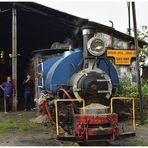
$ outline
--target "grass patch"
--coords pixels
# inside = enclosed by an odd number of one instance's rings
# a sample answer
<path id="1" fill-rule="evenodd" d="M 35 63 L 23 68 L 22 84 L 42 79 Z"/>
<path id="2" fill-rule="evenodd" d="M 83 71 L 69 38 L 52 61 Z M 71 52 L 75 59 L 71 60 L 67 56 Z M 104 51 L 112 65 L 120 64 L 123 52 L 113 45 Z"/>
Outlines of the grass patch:
<path id="1" fill-rule="evenodd" d="M 0 122 L 0 133 L 3 133 L 11 129 L 12 130 L 16 129 L 17 128 L 16 124 L 12 121 L 4 121 Z"/>
<path id="2" fill-rule="evenodd" d="M 28 122 L 21 122 L 23 123 L 18 123 L 18 131 L 26 131 L 33 128 L 37 128 L 39 125 L 34 123 Z"/>
<path id="3" fill-rule="evenodd" d="M 27 131 L 33 128 L 38 128 L 36 127 L 40 126 L 34 123 L 28 122 L 19 122 L 19 123 L 9 120 L 5 120 L 7 121 L 1 121 L 0 124 L 0 133 L 4 133 L 10 131 L 19 131 L 24 132 L 22 131 Z"/>
<path id="4" fill-rule="evenodd" d="M 139 138 L 138 138 L 134 140 L 134 142 L 136 145 L 137 146 L 147 146 L 147 142 L 146 144 L 143 139 Z"/>

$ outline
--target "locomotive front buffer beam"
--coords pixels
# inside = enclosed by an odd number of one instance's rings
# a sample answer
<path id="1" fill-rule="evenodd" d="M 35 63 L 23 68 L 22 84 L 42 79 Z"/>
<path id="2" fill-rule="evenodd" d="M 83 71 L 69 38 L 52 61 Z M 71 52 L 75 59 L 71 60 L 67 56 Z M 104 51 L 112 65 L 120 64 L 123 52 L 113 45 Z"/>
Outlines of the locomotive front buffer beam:
<path id="1" fill-rule="evenodd" d="M 103 114 L 99 115 L 85 114 L 84 115 L 80 114 L 75 114 L 75 122 L 74 135 L 70 136 L 65 136 L 67 137 L 60 135 L 58 137 L 59 140 L 67 140 L 79 142 L 104 141 L 114 141 L 119 135 L 119 131 L 117 123 L 118 123 L 118 115 L 116 114 Z"/>
<path id="2" fill-rule="evenodd" d="M 84 141 L 85 140 L 91 141 L 96 140 L 100 141 L 109 140 L 114 141 L 119 135 L 119 131 L 117 123 L 118 123 L 118 118 L 117 114 L 102 114 L 98 115 L 87 114 L 83 115 L 75 115 L 75 122 L 76 120 L 75 127 L 75 137 L 80 140 Z"/>
<path id="3" fill-rule="evenodd" d="M 76 114 L 75 117 L 75 123 L 74 134 L 65 136 L 66 135 L 60 135 L 60 133 L 57 137 L 58 140 L 69 141 L 77 142 L 79 143 L 98 142 L 113 142 L 117 139 L 131 137 L 131 136 L 135 136 L 135 132 L 133 132 L 119 133 L 118 120 L 118 115 L 116 114 L 110 114 L 92 115 L 86 115 L 88 114 L 82 115 Z"/>

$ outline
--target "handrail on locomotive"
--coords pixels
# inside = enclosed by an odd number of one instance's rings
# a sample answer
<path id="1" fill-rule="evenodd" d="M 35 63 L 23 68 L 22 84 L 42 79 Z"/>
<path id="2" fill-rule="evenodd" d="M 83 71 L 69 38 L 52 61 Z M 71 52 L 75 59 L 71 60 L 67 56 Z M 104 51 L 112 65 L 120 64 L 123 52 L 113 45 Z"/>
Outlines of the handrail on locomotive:
<path id="1" fill-rule="evenodd" d="M 56 120 L 56 133 L 58 137 L 59 133 L 59 128 L 58 121 L 59 123 L 58 116 L 58 102 L 72 102 L 72 101 L 81 103 L 82 101 L 83 107 L 83 114 L 85 114 L 85 100 L 83 99 L 55 99 L 54 102 L 55 106 Z"/>
<path id="2" fill-rule="evenodd" d="M 111 100 L 111 110 L 110 108 L 112 114 L 113 112 L 113 101 L 116 100 L 131 100 L 132 102 L 132 120 L 133 118 L 132 123 L 133 128 L 135 131 L 136 127 L 135 114 L 135 98 L 133 97 L 112 97 Z"/>

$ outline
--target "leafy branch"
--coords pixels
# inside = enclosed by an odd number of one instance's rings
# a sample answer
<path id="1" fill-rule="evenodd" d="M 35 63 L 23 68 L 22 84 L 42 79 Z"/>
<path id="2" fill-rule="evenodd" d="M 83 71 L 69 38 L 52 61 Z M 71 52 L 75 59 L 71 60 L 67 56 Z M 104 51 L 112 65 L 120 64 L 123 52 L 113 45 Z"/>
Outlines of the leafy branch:
<path id="1" fill-rule="evenodd" d="M 120 88 L 118 93 L 114 95 L 116 96 L 123 97 L 121 96 L 126 96 L 133 97 L 138 96 L 138 91 L 136 87 L 132 85 L 127 84 L 124 80 L 121 80 L 120 83 Z M 142 92 L 143 96 L 148 96 L 148 80 L 146 80 L 142 82 L 142 84 L 141 89 L 142 87 Z"/>

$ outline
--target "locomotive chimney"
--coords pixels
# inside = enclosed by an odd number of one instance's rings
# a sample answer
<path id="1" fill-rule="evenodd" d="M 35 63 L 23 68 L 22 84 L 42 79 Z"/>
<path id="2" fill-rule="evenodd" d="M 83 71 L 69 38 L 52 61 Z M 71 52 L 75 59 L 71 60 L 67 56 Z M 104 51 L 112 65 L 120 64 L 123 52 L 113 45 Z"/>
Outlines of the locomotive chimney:
<path id="1" fill-rule="evenodd" d="M 87 50 L 87 43 L 92 36 L 94 35 L 95 29 L 93 26 L 83 26 L 82 28 L 83 42 L 83 49 L 85 53 Z"/>
<path id="2" fill-rule="evenodd" d="M 83 55 L 84 59 L 83 68 L 87 68 L 88 66 L 87 57 L 88 59 L 88 53 L 89 55 L 87 48 L 87 44 L 90 38 L 94 36 L 95 31 L 95 27 L 91 26 L 84 26 L 80 29 L 82 29 L 83 41 Z"/>

